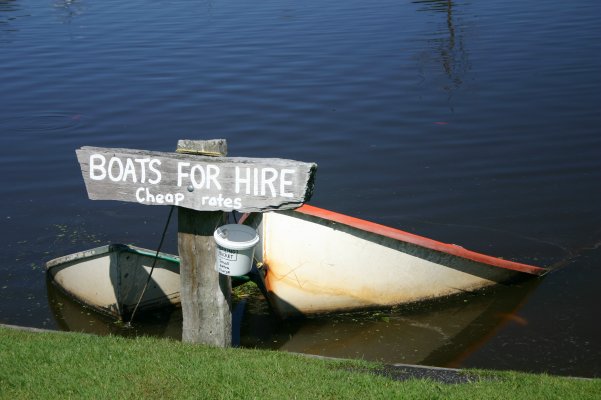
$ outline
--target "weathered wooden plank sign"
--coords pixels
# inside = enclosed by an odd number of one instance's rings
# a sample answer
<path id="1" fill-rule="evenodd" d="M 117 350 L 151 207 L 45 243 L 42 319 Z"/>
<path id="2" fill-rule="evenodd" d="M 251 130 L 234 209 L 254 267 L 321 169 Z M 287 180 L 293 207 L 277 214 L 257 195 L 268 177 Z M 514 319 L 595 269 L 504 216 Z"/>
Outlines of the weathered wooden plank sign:
<path id="1" fill-rule="evenodd" d="M 297 208 L 311 198 L 317 164 L 274 158 L 213 157 L 185 154 L 113 148 L 83 147 L 76 151 L 89 198 L 93 200 L 115 200 L 150 205 L 174 205 L 199 211 L 229 211 L 250 212 L 289 209 Z"/>

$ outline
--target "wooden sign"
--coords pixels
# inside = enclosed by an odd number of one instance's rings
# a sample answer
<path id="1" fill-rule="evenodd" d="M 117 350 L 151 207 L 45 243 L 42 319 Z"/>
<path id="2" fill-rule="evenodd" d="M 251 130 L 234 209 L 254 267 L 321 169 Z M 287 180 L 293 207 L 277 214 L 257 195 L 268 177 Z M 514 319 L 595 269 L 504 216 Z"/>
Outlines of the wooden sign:
<path id="1" fill-rule="evenodd" d="M 173 205 L 200 211 L 229 211 L 250 212 L 289 209 L 297 208 L 311 198 L 316 164 L 283 159 L 216 157 L 201 156 L 197 155 L 112 148 L 83 147 L 76 151 L 89 198 L 93 200 L 117 200 L 149 205 Z"/>

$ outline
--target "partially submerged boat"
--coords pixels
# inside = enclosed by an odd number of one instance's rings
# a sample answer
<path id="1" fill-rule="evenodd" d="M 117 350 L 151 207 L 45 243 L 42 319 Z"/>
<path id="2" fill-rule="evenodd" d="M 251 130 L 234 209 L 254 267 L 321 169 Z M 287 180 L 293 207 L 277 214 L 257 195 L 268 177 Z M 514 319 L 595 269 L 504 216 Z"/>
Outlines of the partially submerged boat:
<path id="1" fill-rule="evenodd" d="M 46 269 L 51 279 L 61 291 L 83 304 L 101 313 L 125 320 L 130 316 L 139 300 L 138 311 L 147 311 L 181 304 L 180 293 L 180 260 L 178 256 L 154 251 L 130 245 L 118 244 L 112 244 L 68 255 L 51 260 L 46 263 Z M 232 287 L 248 282 L 249 278 L 245 276 L 232 278 Z"/>
<path id="2" fill-rule="evenodd" d="M 472 291 L 519 277 L 543 275 L 546 269 L 477 253 L 456 245 L 442 243 L 396 229 L 311 206 L 305 205 L 293 211 L 281 211 L 253 215 L 246 221 L 258 230 L 261 240 L 254 255 L 263 265 L 262 279 L 268 299 L 277 313 L 283 317 L 384 307 L 432 299 L 468 291 Z"/>
<path id="3" fill-rule="evenodd" d="M 47 272 L 58 287 L 68 295 L 87 306 L 100 312 L 123 319 L 131 313 L 140 299 L 138 310 L 142 311 L 180 304 L 180 288 L 179 257 L 159 252 L 155 260 L 156 252 L 134 246 L 119 244 L 111 244 L 54 259 L 46 263 Z M 155 266 L 150 281 L 148 278 L 154 262 Z M 148 285 L 142 298 L 140 297 L 148 280 Z"/>

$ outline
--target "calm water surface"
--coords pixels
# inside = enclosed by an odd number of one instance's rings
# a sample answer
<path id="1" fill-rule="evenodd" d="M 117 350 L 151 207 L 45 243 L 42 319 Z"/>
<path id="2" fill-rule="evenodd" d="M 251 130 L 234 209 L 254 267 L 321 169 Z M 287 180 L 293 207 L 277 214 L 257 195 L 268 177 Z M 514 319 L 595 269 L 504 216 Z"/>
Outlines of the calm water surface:
<path id="1" fill-rule="evenodd" d="M 0 318 L 0 322 L 48 328 L 120 332 L 118 327 L 60 297 L 46 281 L 43 265 L 49 259 L 109 242 L 134 243 L 142 247 L 156 248 L 168 208 L 88 200 L 73 150 L 85 145 L 170 151 L 180 138 L 228 138 L 231 156 L 278 157 L 317 162 L 319 169 L 313 204 L 505 258 L 554 268 L 544 279 L 465 296 L 436 304 L 280 324 L 268 316 L 257 299 L 248 300 L 240 341 L 244 345 L 346 357 L 453 366 L 514 369 L 601 377 L 601 327 L 597 309 L 601 276 L 601 4 L 597 0 L 551 1 L 322 1 L 173 1 L 0 0 Z M 175 337 L 181 333 L 181 314 L 141 323 L 143 332 Z M 176 252 L 175 227 L 171 227 L 165 251 Z"/>

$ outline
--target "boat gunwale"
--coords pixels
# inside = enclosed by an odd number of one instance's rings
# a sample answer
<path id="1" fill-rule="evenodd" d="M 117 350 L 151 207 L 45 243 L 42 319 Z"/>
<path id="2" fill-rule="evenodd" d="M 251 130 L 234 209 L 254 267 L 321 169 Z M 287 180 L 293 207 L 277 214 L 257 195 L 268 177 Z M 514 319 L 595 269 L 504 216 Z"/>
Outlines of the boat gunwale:
<path id="1" fill-rule="evenodd" d="M 46 270 L 68 263 L 84 260 L 89 258 L 96 257 L 114 252 L 127 252 L 152 257 L 156 257 L 156 252 L 155 252 L 134 246 L 116 243 L 113 243 L 102 246 L 70 254 L 53 259 L 46 262 Z M 159 253 L 157 258 L 164 261 L 179 263 L 180 262 L 179 257 L 160 252 Z"/>
<path id="2" fill-rule="evenodd" d="M 342 224 L 357 229 L 390 238 L 394 240 L 405 242 L 428 249 L 444 253 L 494 267 L 520 272 L 528 274 L 541 276 L 547 273 L 547 269 L 531 265 L 499 258 L 472 251 L 458 245 L 445 243 L 414 234 L 394 228 L 375 223 L 306 204 L 293 211 L 303 214 Z"/>

